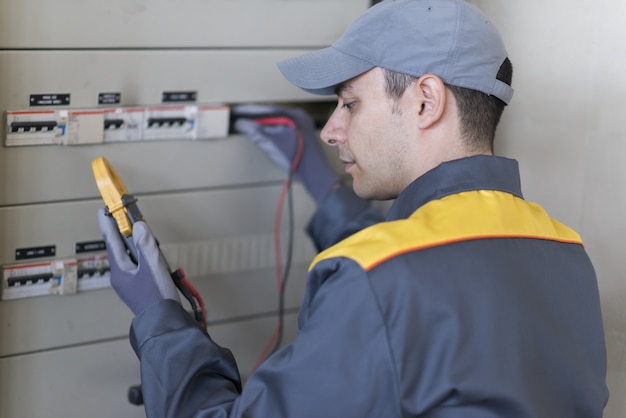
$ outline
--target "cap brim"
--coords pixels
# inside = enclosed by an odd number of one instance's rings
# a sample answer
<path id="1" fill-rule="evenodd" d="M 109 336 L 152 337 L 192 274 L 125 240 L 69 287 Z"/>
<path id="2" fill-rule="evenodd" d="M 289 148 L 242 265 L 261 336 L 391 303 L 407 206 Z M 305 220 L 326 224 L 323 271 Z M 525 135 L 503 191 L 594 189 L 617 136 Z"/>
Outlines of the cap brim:
<path id="1" fill-rule="evenodd" d="M 334 95 L 335 86 L 359 75 L 375 67 L 375 65 L 361 59 L 345 54 L 331 46 L 320 50 L 291 58 L 278 62 L 279 69 L 288 81 L 300 88 L 313 94 L 322 95 Z"/>

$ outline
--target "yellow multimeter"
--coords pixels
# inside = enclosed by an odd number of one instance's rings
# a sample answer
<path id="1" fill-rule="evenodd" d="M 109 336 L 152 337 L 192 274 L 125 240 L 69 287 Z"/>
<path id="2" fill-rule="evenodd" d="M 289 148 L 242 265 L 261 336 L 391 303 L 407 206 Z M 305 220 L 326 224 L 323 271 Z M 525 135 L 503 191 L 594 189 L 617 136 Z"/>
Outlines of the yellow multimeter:
<path id="1" fill-rule="evenodd" d="M 92 161 L 92 171 L 101 196 L 106 206 L 107 213 L 115 223 L 128 251 L 130 257 L 137 265 L 139 260 L 136 247 L 132 235 L 133 224 L 138 221 L 146 221 L 137 206 L 137 200 L 128 190 L 115 170 L 104 157 L 98 157 Z M 194 317 L 206 331 L 206 316 L 203 301 L 196 289 L 187 281 L 184 271 L 180 267 L 172 272 L 168 266 L 172 279 L 178 289 L 190 303 Z"/>
<path id="2" fill-rule="evenodd" d="M 128 249 L 133 261 L 137 262 L 137 254 L 134 242 L 132 238 L 132 226 L 135 222 L 145 220 L 136 203 L 137 199 L 132 195 L 128 193 L 128 190 L 115 170 L 107 160 L 103 157 L 98 157 L 92 161 L 92 169 L 95 180 L 101 196 L 106 206 L 107 214 L 111 216 L 115 223 Z"/>

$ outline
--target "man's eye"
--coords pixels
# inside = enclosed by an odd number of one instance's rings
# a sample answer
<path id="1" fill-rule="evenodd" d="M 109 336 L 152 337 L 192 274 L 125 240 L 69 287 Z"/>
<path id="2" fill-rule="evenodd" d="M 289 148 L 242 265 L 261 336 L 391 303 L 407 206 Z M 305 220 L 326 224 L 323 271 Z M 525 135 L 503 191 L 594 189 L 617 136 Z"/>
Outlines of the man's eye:
<path id="1" fill-rule="evenodd" d="M 352 110 L 355 104 L 355 102 L 349 102 L 347 103 L 343 103 L 342 107 L 343 109 Z"/>

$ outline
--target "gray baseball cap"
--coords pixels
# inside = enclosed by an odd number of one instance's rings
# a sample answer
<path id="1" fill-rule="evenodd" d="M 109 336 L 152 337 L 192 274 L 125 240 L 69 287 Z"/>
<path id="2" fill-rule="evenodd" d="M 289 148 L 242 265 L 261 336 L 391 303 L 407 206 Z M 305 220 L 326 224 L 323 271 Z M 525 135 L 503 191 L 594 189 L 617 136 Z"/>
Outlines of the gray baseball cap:
<path id="1" fill-rule="evenodd" d="M 288 81 L 304 90 L 314 94 L 325 95 L 333 94 L 335 86 L 375 67 L 379 67 L 417 77 L 429 73 L 437 75 L 447 84 L 477 90 L 497 97 L 508 104 L 513 96 L 513 89 L 507 84 L 497 79 L 497 74 L 508 55 L 497 29 L 479 9 L 461 0 L 384 0 L 370 8 L 353 22 L 339 39 L 330 47 L 284 60 L 278 63 L 278 67 Z"/>

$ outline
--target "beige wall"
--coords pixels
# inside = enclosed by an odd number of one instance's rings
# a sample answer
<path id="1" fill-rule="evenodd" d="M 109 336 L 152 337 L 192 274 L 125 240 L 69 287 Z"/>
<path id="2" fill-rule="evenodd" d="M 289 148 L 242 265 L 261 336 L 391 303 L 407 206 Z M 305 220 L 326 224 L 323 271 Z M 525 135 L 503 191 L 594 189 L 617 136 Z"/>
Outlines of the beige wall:
<path id="1" fill-rule="evenodd" d="M 626 230 L 626 79 L 626 26 L 622 23 L 626 12 L 626 3 L 621 0 L 580 1 L 550 0 L 503 1 L 477 0 L 476 4 L 490 15 L 502 33 L 515 68 L 514 81 L 516 92 L 499 131 L 497 153 L 519 159 L 522 171 L 523 190 L 526 198 L 543 204 L 553 215 L 580 231 L 597 271 L 602 302 L 608 353 L 608 381 L 611 397 L 605 412 L 606 418 L 617 418 L 626 416 L 626 247 L 623 240 Z"/>

